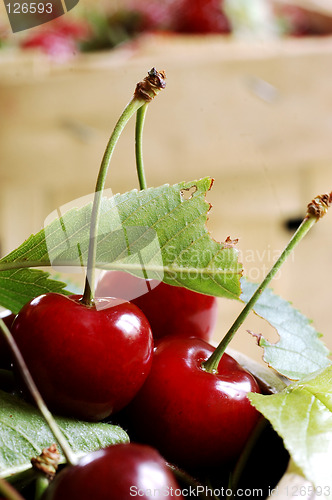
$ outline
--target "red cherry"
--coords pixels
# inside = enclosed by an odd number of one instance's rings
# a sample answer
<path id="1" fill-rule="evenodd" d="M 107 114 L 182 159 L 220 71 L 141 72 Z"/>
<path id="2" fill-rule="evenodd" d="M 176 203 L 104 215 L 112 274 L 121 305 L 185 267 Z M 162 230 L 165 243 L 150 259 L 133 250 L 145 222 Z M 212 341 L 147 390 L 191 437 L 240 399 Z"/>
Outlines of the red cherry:
<path id="1" fill-rule="evenodd" d="M 222 8 L 222 0 L 182 0 L 177 4 L 176 18 L 174 22 L 174 31 L 185 33 L 197 33 L 201 34 L 210 33 L 230 33 L 231 27 L 229 22 Z"/>
<path id="2" fill-rule="evenodd" d="M 198 293 L 182 287 L 173 286 L 154 280 L 144 280 L 120 271 L 107 271 L 101 277 L 96 290 L 96 296 L 110 296 L 114 295 L 130 301 L 142 310 L 149 321 L 155 340 L 171 335 L 185 337 L 193 336 L 208 340 L 212 337 L 217 319 L 217 299 L 211 296 Z"/>
<path id="3" fill-rule="evenodd" d="M 260 413 L 251 405 L 247 396 L 248 392 L 260 392 L 258 384 L 252 375 L 227 354 L 223 355 L 218 368 L 218 373 L 208 373 L 202 367 L 202 363 L 208 359 L 215 349 L 202 339 L 163 339 L 155 350 L 151 371 L 142 388 L 126 410 L 126 416 L 129 420 L 129 429 L 134 432 L 134 439 L 155 446 L 166 459 L 187 470 L 195 470 L 222 464 L 230 464 L 238 458 L 260 417 Z"/>
<path id="4" fill-rule="evenodd" d="M 90 500 L 94 498 L 101 500 L 127 500 L 133 497 L 145 499 L 158 499 L 172 497 L 183 499 L 180 489 L 171 472 L 158 452 L 151 447 L 132 443 L 114 445 L 89 454 L 80 460 L 79 464 L 73 467 L 67 467 L 57 475 L 50 485 L 43 497 L 44 500 L 71 500 L 75 498 L 82 500 Z"/>
<path id="5" fill-rule="evenodd" d="M 79 300 L 78 296 L 67 297 L 56 293 L 49 293 L 36 298 L 24 306 L 15 319 L 12 328 L 13 335 L 32 375 L 47 404 L 55 412 L 69 415 L 88 420 L 100 420 L 119 410 L 129 403 L 143 383 L 150 369 L 153 349 L 152 333 L 147 320 L 142 312 L 134 305 L 122 300 L 107 298 L 96 300 L 98 308 L 85 306 Z"/>

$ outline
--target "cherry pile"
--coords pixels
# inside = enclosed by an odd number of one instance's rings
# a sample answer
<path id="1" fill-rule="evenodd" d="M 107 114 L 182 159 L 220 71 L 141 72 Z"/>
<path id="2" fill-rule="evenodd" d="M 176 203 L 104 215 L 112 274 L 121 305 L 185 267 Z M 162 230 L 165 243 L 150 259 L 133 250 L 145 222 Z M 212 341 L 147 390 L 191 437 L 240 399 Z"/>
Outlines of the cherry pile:
<path id="1" fill-rule="evenodd" d="M 224 351 L 223 342 L 215 349 L 210 343 L 216 322 L 217 299 L 185 288 L 138 278 L 126 273 L 113 271 L 103 273 L 99 283 L 95 283 L 95 261 L 99 211 L 106 174 L 120 126 L 136 112 L 139 126 L 139 110 L 165 86 L 165 75 L 153 68 L 145 79 L 137 85 L 133 99 L 127 106 L 110 139 L 98 175 L 90 225 L 90 241 L 85 288 L 82 295 L 67 296 L 56 293 L 46 293 L 26 303 L 14 319 L 9 312 L 5 318 L 11 334 L 0 319 L 1 328 L 7 339 L 12 337 L 44 401 L 52 412 L 89 421 L 112 420 L 126 429 L 132 442 L 91 453 L 77 463 L 67 455 L 67 464 L 45 491 L 44 500 L 64 500 L 71 498 L 107 500 L 128 500 L 132 486 L 141 498 L 149 498 L 151 489 L 159 490 L 157 498 L 171 496 L 182 498 L 178 483 L 174 478 L 170 465 L 185 476 L 189 473 L 190 481 L 203 481 L 211 472 L 227 484 L 229 475 L 243 454 L 252 436 L 261 424 L 262 416 L 251 404 L 247 396 L 249 392 L 260 392 L 260 386 L 252 375 Z M 15 356 L 14 368 L 22 393 L 28 397 L 33 391 L 19 361 L 19 356 Z"/>
<path id="2" fill-rule="evenodd" d="M 77 465 L 65 467 L 46 490 L 45 499 L 52 500 L 71 498 L 76 494 L 82 500 L 91 498 L 92 491 L 98 491 L 98 499 L 128 499 L 128 488 L 135 487 L 142 492 L 150 482 L 161 491 L 177 490 L 179 498 L 179 485 L 165 464 L 165 460 L 197 477 L 205 470 L 222 466 L 228 469 L 234 466 L 261 417 L 249 401 L 246 393 L 261 391 L 253 376 L 225 353 L 216 373 L 209 373 L 202 366 L 215 349 L 208 343 L 215 325 L 217 302 L 215 298 L 162 283 L 129 302 L 124 299 L 125 291 L 135 295 L 135 287 L 152 285 L 148 282 L 123 273 L 110 271 L 104 274 L 97 286 L 95 305 L 84 305 L 81 296 L 65 296 L 54 293 L 45 294 L 34 299 L 24 306 L 11 325 L 12 334 L 45 401 L 54 413 L 94 421 L 111 417 L 117 419 L 127 430 L 133 442 L 132 446 L 118 445 L 90 454 Z M 115 300 L 112 296 L 117 288 L 121 297 Z M 24 391 L 24 381 L 19 380 Z M 166 318 L 170 318 L 168 330 Z"/>

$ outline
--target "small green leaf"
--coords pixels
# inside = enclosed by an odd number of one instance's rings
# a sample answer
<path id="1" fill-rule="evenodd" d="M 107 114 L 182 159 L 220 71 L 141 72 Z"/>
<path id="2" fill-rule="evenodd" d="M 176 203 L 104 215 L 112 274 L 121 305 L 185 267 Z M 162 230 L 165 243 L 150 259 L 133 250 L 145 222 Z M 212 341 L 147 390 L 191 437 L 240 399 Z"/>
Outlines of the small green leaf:
<path id="1" fill-rule="evenodd" d="M 138 275 L 157 278 L 174 285 L 180 285 L 203 293 L 230 298 L 238 298 L 241 292 L 240 286 L 241 266 L 238 262 L 238 253 L 231 241 L 221 244 L 212 239 L 206 227 L 207 215 L 211 207 L 205 200 L 206 193 L 211 187 L 212 181 L 209 177 L 198 181 L 154 188 L 117 195 L 102 200 L 98 238 L 96 266 L 105 269 L 123 269 Z M 54 283 L 48 281 L 48 276 L 33 273 L 28 267 L 56 267 L 85 266 L 87 261 L 90 231 L 91 202 L 78 209 L 72 209 L 51 222 L 41 231 L 27 240 L 19 247 L 0 261 L 0 304 L 11 309 L 10 304 L 15 307 L 15 311 L 37 292 L 41 282 L 43 292 L 47 291 L 47 287 L 54 288 Z M 11 283 L 9 278 L 15 278 L 15 286 Z"/>
<path id="2" fill-rule="evenodd" d="M 53 279 L 51 279 L 49 273 L 35 269 L 12 269 L 0 272 L 0 305 L 6 308 L 17 314 L 23 305 L 37 296 L 49 292 L 55 292 L 63 294 L 68 294 L 69 292 L 65 290 L 66 284 L 60 281 Z"/>
<path id="3" fill-rule="evenodd" d="M 31 458 L 40 454 L 43 448 L 51 445 L 55 440 L 47 425 L 37 409 L 19 398 L 0 390 L 0 477 L 7 478 L 25 471 L 31 468 Z M 56 417 L 57 422 L 75 454 L 82 455 L 94 450 L 116 443 L 129 441 L 128 434 L 118 426 L 104 423 L 89 423 L 67 418 Z"/>
<path id="4" fill-rule="evenodd" d="M 290 304 L 290 303 L 274 293 L 270 288 L 263 292 L 254 309 L 257 314 L 266 320 L 276 329 L 280 339 L 277 343 L 271 343 L 262 336 L 259 339 L 259 345 L 264 348 L 264 355 L 263 359 L 276 370 L 283 375 L 293 380 L 299 380 L 321 369 L 325 368 L 331 364 L 331 362 L 328 357 L 330 353 L 328 349 L 320 339 L 321 335 L 313 328 L 310 321 Z M 241 280 L 242 292 L 241 298 L 244 302 L 248 301 L 258 286 L 243 279 Z"/>
<path id="5" fill-rule="evenodd" d="M 317 487 L 329 492 L 328 497 L 332 499 L 332 476 L 331 467 L 332 445 L 332 366 L 300 382 L 293 383 L 280 393 L 267 396 L 251 393 L 249 397 L 254 406 L 270 421 L 276 431 L 283 439 L 285 445 L 297 467 L 301 470 L 302 474 Z"/>

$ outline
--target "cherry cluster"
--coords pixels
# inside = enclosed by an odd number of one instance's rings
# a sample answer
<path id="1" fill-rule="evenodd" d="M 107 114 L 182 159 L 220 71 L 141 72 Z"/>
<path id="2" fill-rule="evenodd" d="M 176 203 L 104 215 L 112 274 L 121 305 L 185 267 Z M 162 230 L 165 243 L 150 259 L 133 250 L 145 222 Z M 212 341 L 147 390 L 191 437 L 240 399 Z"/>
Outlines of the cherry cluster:
<path id="1" fill-rule="evenodd" d="M 156 498 L 182 495 L 165 461 L 192 477 L 199 477 L 205 469 L 222 468 L 230 470 L 238 460 L 255 428 L 261 420 L 261 414 L 250 404 L 248 392 L 261 392 L 256 378 L 225 353 L 223 341 L 215 351 L 211 343 L 217 317 L 217 298 L 182 287 L 140 278 L 124 272 L 108 271 L 95 283 L 96 246 L 101 198 L 110 159 L 121 130 L 133 114 L 137 113 L 136 131 L 138 143 L 147 103 L 165 86 L 165 74 L 152 68 L 142 82 L 137 84 L 133 99 L 126 107 L 108 143 L 98 176 L 91 215 L 89 248 L 85 288 L 82 295 L 64 295 L 50 292 L 34 298 L 24 306 L 15 317 L 10 313 L 4 319 L 10 332 L 0 323 L 7 339 L 13 338 L 14 366 L 23 395 L 35 394 L 31 388 L 34 384 L 49 409 L 56 414 L 95 422 L 111 418 L 125 427 L 132 442 L 125 445 L 117 445 L 89 454 L 77 464 L 66 457 L 70 464 L 55 477 L 44 496 L 47 500 L 64 500 L 71 498 L 90 500 L 95 495 L 100 500 L 127 500 L 136 493 L 143 498 L 151 498 L 151 489 L 158 492 Z M 145 186 L 140 148 L 136 148 L 137 166 L 141 190 Z"/>
<path id="2" fill-rule="evenodd" d="M 108 476 L 110 469 L 120 481 L 115 499 L 128 498 L 128 487 L 142 484 L 142 464 L 146 463 L 149 477 L 160 477 L 163 485 L 172 485 L 175 480 L 165 465 L 163 458 L 185 470 L 195 471 L 216 465 L 233 463 L 240 454 L 259 419 L 259 414 L 246 398 L 249 391 L 259 392 L 259 386 L 254 377 L 227 354 L 223 355 L 216 373 L 207 372 L 202 365 L 215 350 L 210 344 L 217 316 L 217 299 L 182 287 L 175 287 L 162 282 L 145 281 L 123 272 L 106 271 L 97 284 L 94 305 L 84 305 L 81 296 L 66 296 L 55 293 L 44 294 L 27 303 L 16 317 L 11 314 L 4 318 L 48 407 L 55 413 L 92 421 L 97 421 L 117 415 L 138 444 L 115 446 L 91 454 L 77 466 L 60 473 L 49 489 L 46 499 L 73 498 L 69 495 L 81 485 L 82 493 L 80 498 L 90 498 L 81 476 L 90 478 Z M 140 295 L 143 284 L 149 291 Z M 160 466 L 159 476 L 152 471 Z M 119 458 L 126 456 L 125 465 Z M 133 300 L 126 300 L 129 293 Z"/>

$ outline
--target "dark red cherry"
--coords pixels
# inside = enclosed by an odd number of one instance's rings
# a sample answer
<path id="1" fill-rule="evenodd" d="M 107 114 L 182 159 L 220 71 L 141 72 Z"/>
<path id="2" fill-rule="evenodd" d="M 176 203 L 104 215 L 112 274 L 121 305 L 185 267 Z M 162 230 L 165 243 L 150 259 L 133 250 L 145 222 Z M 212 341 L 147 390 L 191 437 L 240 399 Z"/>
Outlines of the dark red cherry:
<path id="1" fill-rule="evenodd" d="M 12 328 L 13 335 L 35 381 L 48 406 L 56 413 L 65 414 L 88 420 L 100 420 L 119 410 L 129 403 L 143 383 L 150 369 L 153 347 L 152 333 L 148 321 L 142 312 L 133 304 L 113 298 L 98 299 L 95 306 L 89 307 L 82 304 L 77 296 L 69 297 L 54 293 L 49 293 L 36 298 L 24 306 L 15 319 Z"/>
<path id="2" fill-rule="evenodd" d="M 198 34 L 217 33 L 221 33 L 226 34 L 231 32 L 231 25 L 229 20 L 223 9 L 223 0 L 180 0 L 176 5 L 176 16 L 174 20 L 174 30 L 181 33 L 194 33 Z"/>
<path id="3" fill-rule="evenodd" d="M 169 335 L 185 337 L 194 336 L 207 340 L 211 339 L 217 320 L 217 298 L 192 291 L 183 287 L 172 286 L 155 280 L 145 280 L 120 271 L 108 271 L 103 273 L 97 285 L 96 296 L 117 296 L 130 301 L 140 308 L 148 319 L 155 339 L 159 339 Z"/>
<path id="4" fill-rule="evenodd" d="M 209 373 L 202 368 L 202 363 L 208 359 L 215 349 L 201 339 L 170 339 L 161 340 L 155 351 L 151 370 L 142 388 L 124 413 L 129 423 L 129 432 L 133 432 L 133 438 L 156 447 L 166 459 L 186 470 L 195 470 L 222 464 L 231 464 L 238 458 L 260 417 L 259 413 L 251 404 L 247 396 L 248 392 L 260 392 L 258 384 L 254 377 L 227 354 L 223 355 L 218 368 L 218 373 Z"/>
<path id="5" fill-rule="evenodd" d="M 163 459 L 157 451 L 150 447 L 133 443 L 115 445 L 89 454 L 79 461 L 79 465 L 67 467 L 56 476 L 43 496 L 43 500 L 71 500 L 75 499 L 84 500 L 128 500 L 135 497 L 142 499 L 160 499 L 172 497 L 183 499 L 180 489 L 170 470 Z"/>

